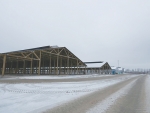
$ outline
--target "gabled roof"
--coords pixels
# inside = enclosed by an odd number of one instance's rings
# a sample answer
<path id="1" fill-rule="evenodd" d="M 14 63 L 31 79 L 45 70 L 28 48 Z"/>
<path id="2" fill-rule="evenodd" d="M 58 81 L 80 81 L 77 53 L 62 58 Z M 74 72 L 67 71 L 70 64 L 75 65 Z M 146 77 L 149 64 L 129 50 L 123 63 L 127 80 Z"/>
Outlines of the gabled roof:
<path id="1" fill-rule="evenodd" d="M 9 58 L 18 59 L 34 60 L 39 60 L 40 53 L 39 53 L 40 51 L 46 55 L 47 53 L 47 55 L 49 54 L 57 56 L 69 58 L 73 59 L 78 60 L 79 64 L 77 64 L 81 66 L 85 66 L 87 65 L 83 62 L 76 56 L 70 51 L 65 47 L 51 46 L 43 46 L 41 47 L 40 47 L 28 49 L 21 50 L 8 52 L 4 53 L 0 53 L 0 57 L 4 55 L 7 55 Z"/>
<path id="2" fill-rule="evenodd" d="M 111 66 L 111 69 L 117 69 L 117 67 L 113 66 Z"/>
<path id="3" fill-rule="evenodd" d="M 93 68 L 98 68 L 102 67 L 105 63 L 108 63 L 103 61 L 102 63 L 98 63 L 94 64 L 96 63 L 88 64 L 87 65 L 88 68 L 93 67 L 91 68 L 95 67 Z"/>
<path id="4" fill-rule="evenodd" d="M 31 51 L 40 50 L 53 48 L 53 46 L 41 46 L 43 47 L 39 47 L 27 49 L 14 51 L 2 53 L 3 54 L 5 54 L 8 53 L 6 54 L 10 53 L 23 52 Z"/>

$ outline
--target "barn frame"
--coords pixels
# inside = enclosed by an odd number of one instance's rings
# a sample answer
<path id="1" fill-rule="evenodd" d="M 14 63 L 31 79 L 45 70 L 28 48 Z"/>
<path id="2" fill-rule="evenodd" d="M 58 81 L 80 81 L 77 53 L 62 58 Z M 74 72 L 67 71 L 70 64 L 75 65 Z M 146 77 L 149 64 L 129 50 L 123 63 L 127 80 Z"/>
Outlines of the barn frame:
<path id="1" fill-rule="evenodd" d="M 42 47 L 41 47 L 16 51 L 4 53 L 0 53 L 0 74 L 4 75 L 5 74 L 27 74 L 50 75 L 57 75 L 62 74 L 60 75 L 73 74 L 85 74 L 86 68 L 86 64 L 83 62 L 70 51 L 65 47 L 51 46 L 44 46 Z"/>

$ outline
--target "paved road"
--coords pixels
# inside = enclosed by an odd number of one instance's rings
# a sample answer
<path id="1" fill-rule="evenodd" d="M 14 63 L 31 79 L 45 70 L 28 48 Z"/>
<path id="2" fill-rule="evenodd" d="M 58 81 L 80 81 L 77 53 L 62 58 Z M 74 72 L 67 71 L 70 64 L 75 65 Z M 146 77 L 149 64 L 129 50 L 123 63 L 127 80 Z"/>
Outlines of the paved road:
<path id="1" fill-rule="evenodd" d="M 109 109 L 108 109 L 106 113 L 111 113 L 109 112 L 114 113 L 150 113 L 150 111 L 147 111 L 146 106 L 146 97 L 145 84 L 146 76 L 143 76 L 137 79 L 135 84 L 133 86 L 128 93 L 128 94 L 121 98 L 117 100 L 117 102 Z"/>
<path id="2" fill-rule="evenodd" d="M 145 81 L 147 77 L 146 75 L 140 75 L 142 76 L 137 76 L 133 78 L 127 80 L 113 85 L 106 88 L 92 93 L 69 102 L 61 105 L 52 109 L 45 111 L 45 113 L 86 113 L 150 113 L 150 111 L 147 111 L 146 105 L 147 97 L 146 99 L 145 88 L 146 90 Z"/>

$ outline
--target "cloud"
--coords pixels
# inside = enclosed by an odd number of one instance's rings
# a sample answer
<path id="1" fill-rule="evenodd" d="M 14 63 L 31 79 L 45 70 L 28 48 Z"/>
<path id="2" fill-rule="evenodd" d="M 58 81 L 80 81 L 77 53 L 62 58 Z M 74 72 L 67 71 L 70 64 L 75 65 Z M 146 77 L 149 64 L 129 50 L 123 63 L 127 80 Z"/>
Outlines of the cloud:
<path id="1" fill-rule="evenodd" d="M 79 0 L 74 1 L 66 0 L 61 1 L 59 0 L 51 1 L 47 0 L 41 1 L 43 0 L 13 0 L 15 1 L 8 0 L 0 1 L 0 52 L 6 52 L 11 51 L 42 46 L 51 45 L 65 46 L 78 56 L 81 60 L 86 61 L 108 61 L 112 65 L 117 66 L 118 59 L 120 62 L 120 66 L 127 68 L 146 68 L 150 66 L 149 64 L 150 60 L 149 59 L 150 55 L 149 51 L 150 33 L 149 31 L 150 27 L 150 5 L 150 1 L 146 0 L 142 1 L 138 0 L 130 0 L 122 1 L 118 0 L 106 1 L 102 1 L 96 0 L 92 1 L 88 0 L 79 1 Z"/>

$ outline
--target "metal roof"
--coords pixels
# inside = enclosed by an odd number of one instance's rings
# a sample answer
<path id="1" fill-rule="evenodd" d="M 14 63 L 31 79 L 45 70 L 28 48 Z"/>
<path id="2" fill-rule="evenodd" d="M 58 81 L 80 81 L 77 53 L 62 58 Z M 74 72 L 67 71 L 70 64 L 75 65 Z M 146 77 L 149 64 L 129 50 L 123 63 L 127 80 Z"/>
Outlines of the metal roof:
<path id="1" fill-rule="evenodd" d="M 96 61 L 92 62 L 83 62 L 86 64 L 97 63 L 103 63 L 103 61 Z"/>
<path id="2" fill-rule="evenodd" d="M 41 46 L 43 47 L 39 47 L 27 49 L 14 51 L 2 53 L 2 54 L 15 52 L 21 52 L 30 51 L 39 50 L 53 48 L 50 46 Z"/>
<path id="3" fill-rule="evenodd" d="M 33 48 L 21 50 L 8 52 L 2 53 L 0 53 L 0 57 L 1 56 L 5 54 L 15 54 L 13 53 L 18 54 L 19 54 L 23 52 L 27 53 L 30 52 L 31 53 L 33 51 L 37 51 L 40 50 L 38 51 L 43 50 L 47 50 L 56 49 L 60 49 L 64 48 L 65 49 L 73 55 L 73 57 L 75 57 L 76 58 L 86 66 L 87 65 L 83 62 L 75 55 L 69 50 L 65 47 L 59 47 L 55 45 L 56 46 L 45 46 Z M 55 54 L 57 55 L 56 52 Z"/>
<path id="4" fill-rule="evenodd" d="M 92 64 L 87 64 L 88 69 L 89 68 L 94 67 L 92 68 L 97 67 L 101 67 L 108 62 L 103 62 L 98 64 L 93 63 L 95 64 L 90 63 Z"/>

